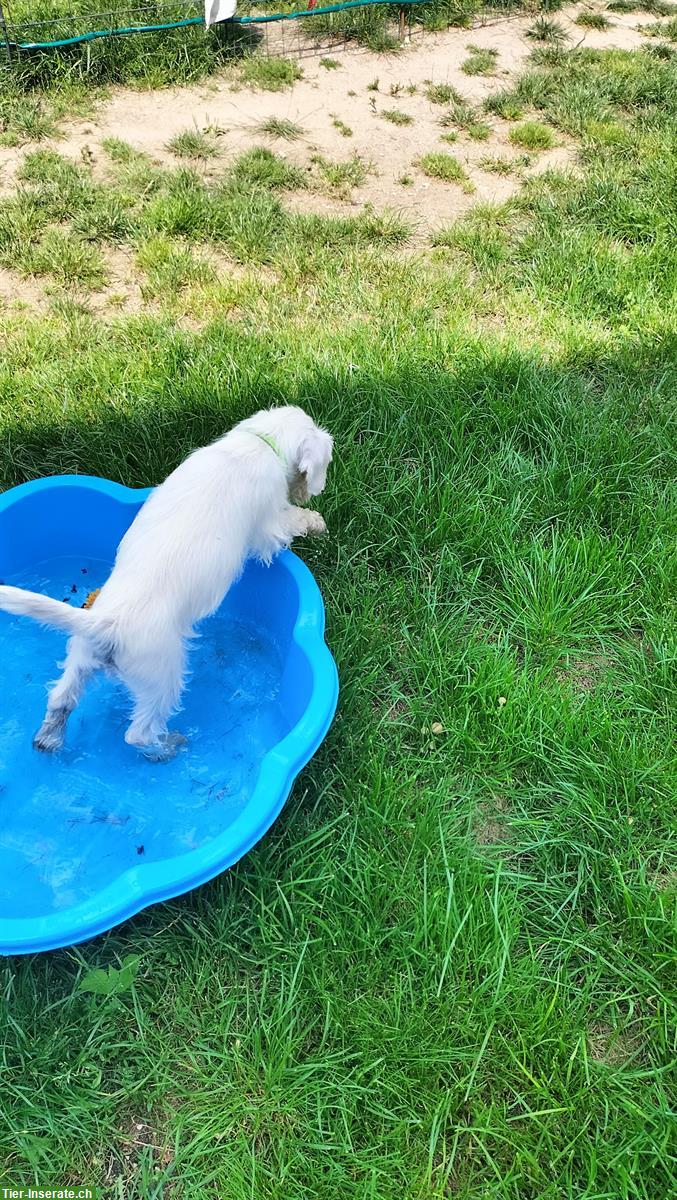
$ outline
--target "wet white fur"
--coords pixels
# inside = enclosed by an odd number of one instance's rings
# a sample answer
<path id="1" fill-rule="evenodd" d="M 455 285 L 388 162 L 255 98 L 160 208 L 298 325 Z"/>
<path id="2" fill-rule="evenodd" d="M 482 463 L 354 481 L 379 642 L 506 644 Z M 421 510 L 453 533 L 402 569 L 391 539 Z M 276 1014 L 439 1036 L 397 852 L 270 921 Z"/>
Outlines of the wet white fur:
<path id="1" fill-rule="evenodd" d="M 167 719 L 178 707 L 186 673 L 186 643 L 198 621 L 216 611 L 249 556 L 268 562 L 297 536 L 325 531 L 321 515 L 295 505 L 323 491 L 332 452 L 332 438 L 298 407 L 280 407 L 254 414 L 218 441 L 193 453 L 151 494 L 120 543 L 113 569 L 91 609 L 72 609 L 58 600 L 16 588 L 0 586 L 0 609 L 26 615 L 71 633 L 63 674 L 51 690 L 45 719 L 35 738 L 36 748 L 53 751 L 62 745 L 67 718 L 77 705 L 90 674 L 100 668 L 114 671 L 131 693 L 135 705 L 125 740 L 162 758 L 172 752 L 172 739 L 167 730 Z M 258 434 L 271 437 L 284 460 Z"/>

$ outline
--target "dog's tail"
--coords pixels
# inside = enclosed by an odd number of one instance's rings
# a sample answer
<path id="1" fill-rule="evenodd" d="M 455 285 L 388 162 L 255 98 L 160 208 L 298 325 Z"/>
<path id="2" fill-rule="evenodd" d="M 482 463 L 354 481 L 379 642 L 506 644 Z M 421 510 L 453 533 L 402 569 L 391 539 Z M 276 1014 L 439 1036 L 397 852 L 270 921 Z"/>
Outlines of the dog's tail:
<path id="1" fill-rule="evenodd" d="M 0 585 L 0 609 L 13 614 L 29 616 L 42 624 L 61 630 L 71 635 L 77 634 L 86 636 L 95 632 L 96 624 L 91 611 L 77 607 L 71 608 L 69 604 L 56 600 L 45 595 L 15 587 Z"/>

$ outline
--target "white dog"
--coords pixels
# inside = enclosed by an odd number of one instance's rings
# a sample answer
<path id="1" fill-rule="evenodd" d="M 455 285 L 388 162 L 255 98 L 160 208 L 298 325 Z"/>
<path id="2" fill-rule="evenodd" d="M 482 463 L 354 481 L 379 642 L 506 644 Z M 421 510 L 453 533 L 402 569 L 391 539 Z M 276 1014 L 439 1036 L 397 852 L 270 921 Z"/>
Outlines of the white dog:
<path id="1" fill-rule="evenodd" d="M 167 719 L 178 707 L 186 672 L 186 640 L 192 636 L 194 624 L 215 611 L 251 556 L 268 563 L 297 536 L 325 532 L 325 522 L 318 513 L 295 506 L 322 492 L 332 454 L 332 438 L 298 407 L 280 407 L 256 413 L 213 444 L 195 451 L 149 496 L 119 545 L 113 570 L 90 609 L 71 609 L 61 601 L 18 588 L 0 585 L 0 609 L 26 615 L 71 634 L 63 674 L 50 693 L 45 719 L 33 742 L 38 750 L 55 751 L 63 744 L 67 719 L 78 703 L 90 674 L 101 668 L 115 672 L 132 695 L 135 709 L 124 740 L 157 758 L 170 757 L 181 738 L 167 732 Z"/>

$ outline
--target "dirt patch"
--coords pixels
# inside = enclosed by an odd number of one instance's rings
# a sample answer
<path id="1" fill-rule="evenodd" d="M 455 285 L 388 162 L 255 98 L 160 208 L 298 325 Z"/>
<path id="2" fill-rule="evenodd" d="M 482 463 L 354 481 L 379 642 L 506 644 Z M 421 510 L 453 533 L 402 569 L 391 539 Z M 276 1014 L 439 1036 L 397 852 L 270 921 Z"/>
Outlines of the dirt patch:
<path id="1" fill-rule="evenodd" d="M 587 1036 L 587 1047 L 589 1056 L 593 1061 L 613 1067 L 623 1067 L 638 1056 L 640 1049 L 639 1039 L 629 1030 L 615 1029 L 606 1022 L 596 1022 L 590 1026 Z"/>
<path id="2" fill-rule="evenodd" d="M 49 304 L 42 285 L 38 280 L 30 278 L 24 278 L 19 274 L 8 269 L 0 267 L 0 312 L 28 307 L 44 310 Z"/>
<path id="3" fill-rule="evenodd" d="M 127 1188 L 133 1191 L 143 1173 L 149 1177 L 154 1172 L 161 1173 L 171 1166 L 174 1159 L 173 1151 L 164 1135 L 159 1132 L 158 1126 L 160 1122 L 148 1117 L 127 1120 L 120 1131 L 118 1144 L 107 1152 L 104 1163 L 102 1187 L 118 1189 L 120 1195 L 127 1194 Z"/>
<path id="4" fill-rule="evenodd" d="M 473 822 L 473 834 L 476 844 L 483 847 L 501 844 L 510 840 L 511 834 L 509 824 L 509 803 L 505 796 L 498 794 L 478 806 Z"/>
<path id="5" fill-rule="evenodd" d="M 650 877 L 650 882 L 658 891 L 670 894 L 677 891 L 677 869 L 666 869 L 656 872 Z"/>
<path id="6" fill-rule="evenodd" d="M 554 673 L 558 682 L 568 684 L 574 691 L 585 694 L 592 692 L 599 684 L 609 667 L 609 660 L 606 656 L 599 654 L 590 654 L 585 657 L 569 659 L 565 667 L 560 668 Z"/>

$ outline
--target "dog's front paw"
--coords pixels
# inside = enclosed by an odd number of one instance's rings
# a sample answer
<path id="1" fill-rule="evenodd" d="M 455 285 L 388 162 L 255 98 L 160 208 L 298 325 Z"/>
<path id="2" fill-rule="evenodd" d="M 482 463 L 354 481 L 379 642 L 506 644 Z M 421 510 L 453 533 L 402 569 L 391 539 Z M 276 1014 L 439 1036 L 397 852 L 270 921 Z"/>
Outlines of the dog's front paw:
<path id="1" fill-rule="evenodd" d="M 307 511 L 307 533 L 312 536 L 318 536 L 327 533 L 327 526 L 321 514 L 313 510 Z"/>

